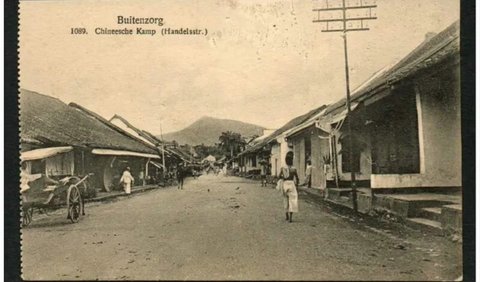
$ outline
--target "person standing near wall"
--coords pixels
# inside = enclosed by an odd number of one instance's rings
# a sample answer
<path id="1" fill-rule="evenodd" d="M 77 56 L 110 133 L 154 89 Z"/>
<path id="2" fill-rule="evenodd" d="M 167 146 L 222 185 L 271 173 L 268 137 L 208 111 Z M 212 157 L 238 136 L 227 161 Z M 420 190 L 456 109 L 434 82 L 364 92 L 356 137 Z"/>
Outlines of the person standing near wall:
<path id="1" fill-rule="evenodd" d="M 265 163 L 263 162 L 262 162 L 260 170 L 261 182 L 261 187 L 266 187 L 267 185 L 266 181 L 267 167 Z"/>
<path id="2" fill-rule="evenodd" d="M 144 170 L 141 170 L 138 175 L 139 183 L 142 183 L 143 187 L 146 184 L 145 175 L 143 171 Z"/>
<path id="3" fill-rule="evenodd" d="M 131 192 L 131 187 L 134 183 L 134 178 L 131 174 L 130 169 L 130 167 L 126 167 L 126 168 L 123 172 L 120 182 L 123 186 L 123 188 L 126 194 L 130 194 Z"/>
<path id="4" fill-rule="evenodd" d="M 293 167 L 293 158 L 294 154 L 291 151 L 286 154 L 285 160 L 286 162 L 286 167 L 282 167 L 279 178 L 283 180 L 283 185 L 282 189 L 284 200 L 284 206 L 286 214 L 286 220 L 292 223 L 293 217 L 293 213 L 298 212 L 298 196 L 296 186 L 299 181 L 297 171 L 295 167 Z"/>
<path id="5" fill-rule="evenodd" d="M 309 159 L 307 162 L 305 173 L 305 186 L 306 184 L 308 188 L 311 188 L 312 176 L 312 167 L 311 162 Z"/>

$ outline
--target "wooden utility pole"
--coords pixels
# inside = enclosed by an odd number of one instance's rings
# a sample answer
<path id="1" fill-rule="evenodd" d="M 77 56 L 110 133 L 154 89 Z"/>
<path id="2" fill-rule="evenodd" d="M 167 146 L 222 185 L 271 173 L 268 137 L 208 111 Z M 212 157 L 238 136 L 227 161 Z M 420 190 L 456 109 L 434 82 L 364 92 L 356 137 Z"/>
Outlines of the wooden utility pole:
<path id="1" fill-rule="evenodd" d="M 351 110 L 350 91 L 349 72 L 348 55 L 347 32 L 356 31 L 366 31 L 370 29 L 365 25 L 364 21 L 373 20 L 377 19 L 376 15 L 372 15 L 372 10 L 377 7 L 375 0 L 356 0 L 354 5 L 347 5 L 346 0 L 341 0 L 341 2 L 333 0 L 324 0 L 325 5 L 321 8 L 316 8 L 312 10 L 317 13 L 317 19 L 312 20 L 315 23 L 325 23 L 325 26 L 322 30 L 322 32 L 339 32 L 343 33 L 345 69 L 346 87 L 346 102 L 347 114 L 346 118 L 347 126 L 347 142 L 348 150 L 342 150 L 344 151 L 348 151 L 349 157 L 349 162 L 351 178 L 352 198 L 354 212 L 358 211 L 357 197 L 356 182 L 354 168 L 354 157 L 353 138 L 351 126 Z M 350 16 L 346 13 L 351 11 L 355 11 L 359 14 L 364 13 L 364 15 L 360 15 Z M 341 11 L 342 16 L 340 18 L 337 13 Z M 352 25 L 356 23 L 356 27 Z M 337 26 L 339 22 L 341 25 Z"/>
<path id="2" fill-rule="evenodd" d="M 166 179 L 166 171 L 165 154 L 165 142 L 163 138 L 163 135 L 162 126 L 160 122 L 160 128 L 161 140 L 162 160 L 163 169 L 162 172 L 163 172 L 162 175 L 164 183 L 165 183 Z"/>

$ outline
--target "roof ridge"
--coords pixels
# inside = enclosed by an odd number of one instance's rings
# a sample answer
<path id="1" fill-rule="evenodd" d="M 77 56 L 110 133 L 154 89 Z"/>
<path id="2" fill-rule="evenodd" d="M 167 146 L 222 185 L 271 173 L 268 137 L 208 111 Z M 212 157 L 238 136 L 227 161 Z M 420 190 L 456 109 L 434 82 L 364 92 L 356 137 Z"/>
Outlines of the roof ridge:
<path id="1" fill-rule="evenodd" d="M 148 140 L 156 145 L 158 144 L 156 143 L 161 143 L 161 141 L 156 138 L 152 137 L 154 135 L 150 134 L 147 134 L 145 130 L 139 128 L 130 123 L 126 120 L 124 118 L 125 123 L 133 130 L 137 132 L 139 135 Z"/>
<path id="2" fill-rule="evenodd" d="M 20 93 L 24 92 L 28 92 L 28 93 L 37 95 L 42 96 L 46 98 L 56 100 L 66 105 L 66 103 L 59 99 L 60 98 L 55 97 L 45 94 L 35 91 L 26 89 L 24 88 L 20 88 Z"/>
<path id="3" fill-rule="evenodd" d="M 119 119 L 127 125 L 127 127 L 128 127 L 133 130 L 138 134 L 144 138 L 149 139 L 149 142 L 156 143 L 163 143 L 163 141 L 155 137 L 154 135 L 147 131 L 143 129 L 141 129 L 135 126 L 126 119 L 123 117 L 115 113 L 109 121 L 111 122 L 114 118 L 118 118 Z"/>
<path id="4" fill-rule="evenodd" d="M 459 23 L 458 19 L 446 28 L 440 32 L 429 39 L 424 40 L 395 64 L 388 70 L 385 72 L 389 73 L 405 66 L 401 65 L 413 58 L 410 57 L 418 52 L 427 45 L 440 39 L 447 34 L 451 32 L 456 28 Z M 452 34 L 452 38 L 444 40 L 444 44 L 439 43 L 435 50 L 437 51 L 441 49 L 449 44 L 454 40 L 460 36 L 457 34 Z M 421 59 L 421 55 L 420 57 L 416 58 L 411 62 L 409 64 L 418 60 Z M 424 51 L 429 51 L 428 49 Z M 436 53 L 431 50 L 433 53 Z"/>
<path id="5" fill-rule="evenodd" d="M 167 143 L 165 142 L 159 138 L 155 136 L 155 135 L 148 131 L 144 130 L 142 130 L 142 131 L 153 139 L 157 141 L 158 142 L 163 143 Z"/>
<path id="6" fill-rule="evenodd" d="M 443 30 L 431 38 L 423 41 L 412 50 L 400 59 L 389 68 L 368 83 L 364 83 L 373 77 L 371 76 L 361 84 L 362 89 L 356 88 L 352 94 L 351 101 L 354 101 L 362 97 L 367 93 L 372 91 L 388 82 L 395 73 L 400 71 L 427 58 L 426 54 L 432 55 L 437 53 L 449 45 L 455 40 L 459 38 L 458 29 L 459 31 L 459 20 L 456 20 Z M 331 105 L 331 108 L 327 110 L 327 114 L 332 112 L 340 108 L 345 105 L 345 98 L 342 98 Z M 450 38 L 442 38 L 451 33 L 453 33 Z M 433 46 L 427 47 L 433 42 Z M 383 69 L 381 69 L 376 72 L 377 73 Z M 421 49 L 426 48 L 425 51 Z M 418 54 L 418 57 L 414 56 Z"/>
<path id="7" fill-rule="evenodd" d="M 121 134 L 143 144 L 144 145 L 152 149 L 152 148 L 156 149 L 156 147 L 149 144 L 140 139 L 139 139 L 121 128 L 117 126 L 98 114 L 80 105 L 73 102 L 72 102 L 67 105 L 73 108 L 77 109 L 88 115 L 116 131 Z"/>
<path id="8" fill-rule="evenodd" d="M 127 120 L 121 116 L 117 114 L 113 114 L 115 115 L 108 121 L 113 124 L 111 121 L 115 118 L 117 118 L 121 120 L 121 121 L 125 123 L 125 125 L 139 134 L 140 134 L 141 131 L 142 130 L 136 127 Z"/>

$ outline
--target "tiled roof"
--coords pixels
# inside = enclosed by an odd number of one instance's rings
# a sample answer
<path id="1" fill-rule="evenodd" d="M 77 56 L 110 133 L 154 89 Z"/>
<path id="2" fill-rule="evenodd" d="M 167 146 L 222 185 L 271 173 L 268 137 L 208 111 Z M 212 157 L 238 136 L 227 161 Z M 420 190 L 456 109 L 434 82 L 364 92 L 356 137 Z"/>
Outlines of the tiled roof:
<path id="1" fill-rule="evenodd" d="M 323 105 L 310 111 L 300 116 L 295 117 L 280 128 L 275 131 L 267 137 L 260 142 L 247 149 L 241 153 L 239 154 L 242 155 L 250 152 L 254 152 L 260 149 L 267 144 L 268 144 L 274 140 L 283 133 L 307 120 L 313 116 L 319 113 L 326 108 L 326 105 Z"/>
<path id="2" fill-rule="evenodd" d="M 455 56 L 459 57 L 460 45 L 460 23 L 457 21 L 438 34 L 429 39 L 424 41 L 406 56 L 388 69 L 382 69 L 373 76 L 356 91 L 352 92 L 351 101 L 361 101 L 370 95 L 374 95 L 374 90 L 383 85 L 392 84 L 408 77 L 410 77 L 422 70 L 430 67 L 447 59 Z M 345 105 L 345 98 L 327 107 L 327 114 Z"/>

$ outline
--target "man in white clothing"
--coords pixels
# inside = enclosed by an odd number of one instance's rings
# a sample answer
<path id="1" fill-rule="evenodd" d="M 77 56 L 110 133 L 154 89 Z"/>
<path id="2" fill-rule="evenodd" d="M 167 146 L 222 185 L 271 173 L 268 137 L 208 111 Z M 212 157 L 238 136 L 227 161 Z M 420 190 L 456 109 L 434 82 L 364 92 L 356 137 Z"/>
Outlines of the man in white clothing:
<path id="1" fill-rule="evenodd" d="M 127 167 L 124 171 L 120 180 L 120 182 L 123 186 L 124 190 L 126 194 L 130 194 L 131 192 L 131 186 L 132 186 L 134 182 L 134 178 L 131 174 L 130 171 L 130 167 Z"/>

